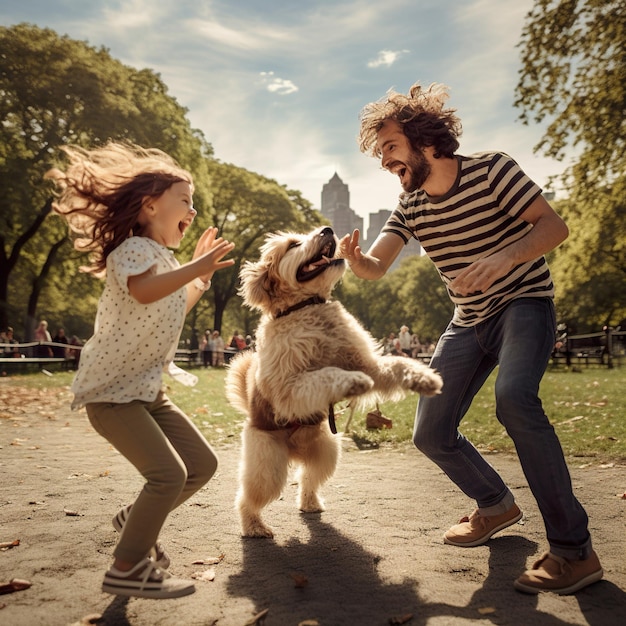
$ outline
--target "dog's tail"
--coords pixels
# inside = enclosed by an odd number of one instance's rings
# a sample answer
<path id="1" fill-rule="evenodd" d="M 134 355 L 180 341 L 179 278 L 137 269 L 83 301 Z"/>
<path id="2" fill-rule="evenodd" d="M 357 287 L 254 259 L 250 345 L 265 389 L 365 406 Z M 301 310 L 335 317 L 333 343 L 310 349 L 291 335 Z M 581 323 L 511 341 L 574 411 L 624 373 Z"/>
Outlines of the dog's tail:
<path id="1" fill-rule="evenodd" d="M 257 355 L 251 350 L 246 350 L 239 353 L 233 358 L 230 361 L 227 374 L 225 381 L 225 391 L 227 399 L 232 406 L 241 412 L 246 415 L 250 414 L 249 398 L 251 397 L 251 392 L 253 382 Z"/>

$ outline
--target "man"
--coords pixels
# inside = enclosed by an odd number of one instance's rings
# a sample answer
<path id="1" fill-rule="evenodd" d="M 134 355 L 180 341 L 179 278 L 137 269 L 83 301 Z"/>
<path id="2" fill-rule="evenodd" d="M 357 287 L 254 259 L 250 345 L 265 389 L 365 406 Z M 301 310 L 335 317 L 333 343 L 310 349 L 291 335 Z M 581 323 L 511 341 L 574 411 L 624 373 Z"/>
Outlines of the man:
<path id="1" fill-rule="evenodd" d="M 602 578 L 603 570 L 590 542 L 587 514 L 575 497 L 560 443 L 542 408 L 537 392 L 554 344 L 555 324 L 552 280 L 544 256 L 568 236 L 568 228 L 543 197 L 540 190 L 508 155 L 497 153 L 463 156 L 456 154 L 462 127 L 454 109 L 444 108 L 448 89 L 436 84 L 425 90 L 415 83 L 407 96 L 391 91 L 383 99 L 365 106 L 360 115 L 360 150 L 381 159 L 382 167 L 398 176 L 403 190 L 398 205 L 366 255 L 360 248 L 358 230 L 341 239 L 341 250 L 356 276 L 375 280 L 384 275 L 410 237 L 416 237 L 436 266 L 455 307 L 453 318 L 438 342 L 430 364 L 442 375 L 444 385 L 442 395 L 420 399 L 414 429 L 414 445 L 436 463 L 466 495 L 477 502 L 477 510 L 444 533 L 444 543 L 462 547 L 482 546 L 495 533 L 519 521 L 522 516 L 512 494 L 499 475 L 457 428 L 477 392 L 497 365 L 498 371 L 495 387 L 497 417 L 513 440 L 523 469 L 544 520 L 550 550 L 514 582 L 516 589 L 529 593 L 551 591 L 560 594 L 572 593 Z"/>

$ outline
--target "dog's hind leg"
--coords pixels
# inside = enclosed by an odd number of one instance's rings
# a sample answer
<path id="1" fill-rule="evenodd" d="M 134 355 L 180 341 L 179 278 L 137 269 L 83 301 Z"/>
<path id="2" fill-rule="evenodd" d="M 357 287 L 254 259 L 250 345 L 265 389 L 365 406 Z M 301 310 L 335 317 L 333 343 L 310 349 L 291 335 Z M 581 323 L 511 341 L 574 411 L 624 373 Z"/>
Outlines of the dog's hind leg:
<path id="1" fill-rule="evenodd" d="M 298 487 L 297 505 L 302 512 L 320 512 L 325 510 L 324 502 L 320 495 L 320 489 L 335 472 L 340 454 L 340 439 L 331 435 L 327 424 L 322 424 L 318 434 L 308 442 L 300 449 L 297 458 L 299 465 L 297 476 Z M 300 427 L 304 434 L 308 427 Z"/>
<path id="2" fill-rule="evenodd" d="M 279 498 L 286 483 L 288 472 L 288 452 L 285 443 L 279 439 L 280 434 L 261 431 L 246 424 L 242 434 L 242 452 L 239 470 L 239 488 L 236 498 L 236 506 L 239 512 L 243 537 L 273 537 L 273 532 L 261 519 L 260 511 L 270 503 Z"/>

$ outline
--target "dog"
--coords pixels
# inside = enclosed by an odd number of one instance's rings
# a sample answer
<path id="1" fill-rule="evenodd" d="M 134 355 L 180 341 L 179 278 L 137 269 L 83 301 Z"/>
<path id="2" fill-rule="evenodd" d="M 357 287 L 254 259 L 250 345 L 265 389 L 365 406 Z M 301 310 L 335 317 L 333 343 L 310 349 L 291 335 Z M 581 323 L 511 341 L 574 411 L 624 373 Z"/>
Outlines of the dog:
<path id="1" fill-rule="evenodd" d="M 236 499 L 243 537 L 273 537 L 273 531 L 261 519 L 261 510 L 280 496 L 286 483 L 290 464 L 298 465 L 298 506 L 304 513 L 325 511 L 319 488 L 334 474 L 340 454 L 340 437 L 334 437 L 328 419 L 334 404 L 348 399 L 363 408 L 368 402 L 399 399 L 411 391 L 432 396 L 440 391 L 443 382 L 436 372 L 418 360 L 396 356 L 383 356 L 381 346 L 338 301 L 330 299 L 333 288 L 346 272 L 346 262 L 338 253 L 338 240 L 331 228 L 323 226 L 308 234 L 279 232 L 267 236 L 258 262 L 245 262 L 240 271 L 240 293 L 246 306 L 263 312 L 256 334 L 255 350 L 241 352 L 231 360 L 226 379 L 226 393 L 230 404 L 247 416 L 242 433 L 242 450 L 239 468 L 239 486 Z"/>

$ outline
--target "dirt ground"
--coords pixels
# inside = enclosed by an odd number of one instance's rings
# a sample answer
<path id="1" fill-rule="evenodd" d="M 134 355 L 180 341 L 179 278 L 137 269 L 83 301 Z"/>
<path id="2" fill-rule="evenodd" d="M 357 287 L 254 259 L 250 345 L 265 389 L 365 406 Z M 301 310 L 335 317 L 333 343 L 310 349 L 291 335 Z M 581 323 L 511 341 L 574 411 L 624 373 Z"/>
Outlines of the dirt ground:
<path id="1" fill-rule="evenodd" d="M 589 512 L 591 532 L 605 571 L 605 579 L 573 596 L 527 595 L 515 591 L 511 582 L 546 548 L 543 525 L 515 456 L 492 454 L 489 459 L 508 481 L 525 516 L 521 522 L 497 535 L 487 545 L 466 550 L 444 545 L 441 536 L 448 526 L 472 510 L 472 505 L 435 466 L 412 448 L 361 450 L 347 437 L 338 471 L 325 488 L 326 513 L 305 516 L 295 508 L 295 486 L 290 483 L 282 498 L 267 509 L 266 518 L 275 530 L 275 540 L 241 538 L 233 504 L 240 442 L 218 448 L 221 464 L 216 476 L 203 490 L 171 515 L 161 536 L 173 560 L 171 572 L 184 577 L 199 576 L 196 594 L 175 600 L 123 599 L 101 593 L 100 585 L 117 537 L 109 521 L 120 506 L 134 499 L 142 481 L 131 466 L 91 429 L 84 412 L 70 413 L 68 392 L 50 398 L 11 387 L 0 381 L 0 544 L 20 543 L 0 550 L 0 585 L 16 578 L 30 582 L 30 588 L 0 595 L 0 626 L 66 626 L 86 623 L 141 626 L 243 626 L 250 623 L 271 626 L 371 626 L 406 623 L 412 626 L 460 625 L 474 623 L 546 626 L 623 624 L 626 600 L 625 510 L 626 466 L 614 464 L 602 466 L 579 459 L 569 459 L 575 491 Z"/>

